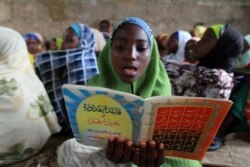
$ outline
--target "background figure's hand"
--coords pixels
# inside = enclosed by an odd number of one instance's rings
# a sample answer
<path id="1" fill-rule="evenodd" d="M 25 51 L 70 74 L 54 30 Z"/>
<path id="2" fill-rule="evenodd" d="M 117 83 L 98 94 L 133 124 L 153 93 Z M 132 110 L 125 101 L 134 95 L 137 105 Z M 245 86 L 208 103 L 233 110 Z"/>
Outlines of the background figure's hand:
<path id="1" fill-rule="evenodd" d="M 111 136 L 109 136 L 108 141 L 107 149 L 106 154 L 107 158 L 111 161 L 118 164 L 119 163 L 126 163 L 130 162 L 130 158 L 132 153 L 132 147 L 133 143 L 131 140 L 127 140 L 124 136 L 120 135 L 119 137 Z"/>
<path id="2" fill-rule="evenodd" d="M 156 147 L 156 145 L 155 141 L 150 141 L 148 142 L 140 142 L 139 148 L 135 148 L 133 151 L 133 154 L 132 159 L 133 163 L 140 167 L 158 167 L 163 163 L 165 159 L 164 152 L 164 147 L 163 143 L 159 143 Z"/>

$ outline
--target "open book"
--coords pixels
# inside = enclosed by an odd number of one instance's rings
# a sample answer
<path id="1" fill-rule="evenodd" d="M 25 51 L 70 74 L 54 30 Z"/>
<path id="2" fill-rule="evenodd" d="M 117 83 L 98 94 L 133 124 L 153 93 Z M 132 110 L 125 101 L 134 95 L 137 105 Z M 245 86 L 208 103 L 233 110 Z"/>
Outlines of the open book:
<path id="1" fill-rule="evenodd" d="M 165 147 L 165 155 L 200 160 L 203 158 L 207 149 L 214 137 L 223 120 L 228 112 L 232 104 L 231 100 L 222 100 L 205 98 L 172 96 L 157 96 L 145 99 L 135 95 L 109 89 L 97 87 L 66 84 L 62 88 L 68 115 L 74 135 L 77 141 L 87 145 L 105 147 L 107 142 L 107 137 L 112 134 L 117 135 L 122 134 L 129 139 L 131 139 L 138 144 L 140 140 L 149 140 L 153 139 L 157 142 L 163 142 Z"/>

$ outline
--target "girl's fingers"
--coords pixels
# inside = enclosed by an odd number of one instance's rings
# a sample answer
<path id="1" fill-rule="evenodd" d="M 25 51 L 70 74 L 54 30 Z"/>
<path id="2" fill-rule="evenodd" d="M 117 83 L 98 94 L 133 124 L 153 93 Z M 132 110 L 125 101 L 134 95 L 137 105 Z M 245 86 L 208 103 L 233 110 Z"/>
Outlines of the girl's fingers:
<path id="1" fill-rule="evenodd" d="M 106 151 L 106 155 L 109 160 L 112 160 L 114 151 L 114 146 L 115 148 L 114 144 L 115 146 L 115 141 L 116 137 L 112 135 L 110 137 L 109 135 L 108 142 Z"/>
<path id="2" fill-rule="evenodd" d="M 146 162 L 147 164 L 147 146 L 146 142 L 142 141 L 141 143 L 140 141 L 139 149 L 140 147 L 139 151 L 139 155 L 140 161 L 139 160 L 140 166 L 141 167 L 143 167 L 147 165 Z"/>
<path id="3" fill-rule="evenodd" d="M 140 152 L 139 148 L 134 148 L 133 153 L 132 160 L 135 165 L 140 166 L 139 162 L 140 160 L 140 156 L 139 152 Z"/>
<path id="4" fill-rule="evenodd" d="M 156 151 L 156 145 L 155 141 L 151 141 L 148 143 L 148 147 L 147 160 L 147 166 L 149 167 L 153 167 L 155 165 Z"/>
<path id="5" fill-rule="evenodd" d="M 164 144 L 163 143 L 159 143 L 158 146 L 157 150 L 157 154 L 156 165 L 154 166 L 159 167 L 164 163 L 165 160 L 164 149 Z"/>
<path id="6" fill-rule="evenodd" d="M 119 136 L 115 142 L 115 146 L 114 151 L 113 160 L 115 163 L 119 163 L 123 154 L 123 150 L 124 142 L 126 141 L 125 137 L 121 135 L 122 136 Z"/>
<path id="7" fill-rule="evenodd" d="M 128 163 L 130 160 L 132 152 L 132 148 L 133 142 L 130 140 L 126 142 L 124 146 L 124 151 L 121 161 L 121 163 Z"/>

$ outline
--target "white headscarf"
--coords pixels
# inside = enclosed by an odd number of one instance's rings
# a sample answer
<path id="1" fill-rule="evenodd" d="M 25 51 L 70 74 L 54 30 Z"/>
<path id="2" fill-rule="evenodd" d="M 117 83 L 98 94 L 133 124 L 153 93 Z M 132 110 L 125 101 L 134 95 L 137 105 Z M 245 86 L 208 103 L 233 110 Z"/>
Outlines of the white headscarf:
<path id="1" fill-rule="evenodd" d="M 187 41 L 192 38 L 191 34 L 189 32 L 180 30 L 178 32 L 178 49 L 176 53 L 174 54 L 172 53 L 163 57 L 164 60 L 171 60 L 176 61 L 180 63 L 183 63 L 184 59 L 184 55 L 185 47 Z"/>
<path id="2" fill-rule="evenodd" d="M 22 36 L 14 30 L 0 26 L 0 130 L 0 154 L 5 153 L 9 155 L 4 159 L 0 159 L 0 165 L 11 163 L 21 160 L 30 156 L 39 151 L 44 145 L 51 134 L 60 131 L 60 127 L 57 122 L 57 119 L 46 92 L 39 78 L 37 77 L 29 59 L 26 44 Z M 28 149 L 30 153 L 24 154 Z M 15 158 L 18 154 L 19 158 Z M 14 150 L 18 148 L 18 151 Z"/>

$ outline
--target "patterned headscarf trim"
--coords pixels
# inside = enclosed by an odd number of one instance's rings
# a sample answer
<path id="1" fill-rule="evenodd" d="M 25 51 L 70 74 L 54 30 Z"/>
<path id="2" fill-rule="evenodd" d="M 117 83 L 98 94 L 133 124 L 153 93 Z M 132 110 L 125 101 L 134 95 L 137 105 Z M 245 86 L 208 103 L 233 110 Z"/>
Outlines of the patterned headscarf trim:
<path id="1" fill-rule="evenodd" d="M 135 17 L 128 17 L 126 18 L 119 23 L 118 22 L 117 26 L 114 27 L 112 35 L 113 33 L 114 35 L 114 33 L 117 29 L 119 27 L 124 24 L 128 23 L 129 24 L 133 24 L 138 26 L 143 29 L 146 33 L 149 41 L 150 43 L 150 45 L 152 45 L 153 35 L 152 31 L 145 21 L 139 18 Z"/>
<path id="2" fill-rule="evenodd" d="M 85 47 L 89 47 L 89 45 L 93 46 L 94 48 L 95 43 L 94 34 L 91 29 L 91 28 L 81 23 L 75 23 L 71 25 L 70 24 L 70 28 L 72 28 L 78 37 L 79 39 L 79 43 L 77 47 L 78 48 Z"/>
<path id="3" fill-rule="evenodd" d="M 38 33 L 28 32 L 30 33 L 27 33 L 23 36 L 26 42 L 28 39 L 32 39 L 39 42 L 40 43 L 44 42 L 43 41 L 42 35 L 41 35 Z"/>

